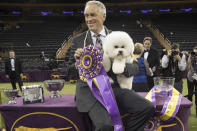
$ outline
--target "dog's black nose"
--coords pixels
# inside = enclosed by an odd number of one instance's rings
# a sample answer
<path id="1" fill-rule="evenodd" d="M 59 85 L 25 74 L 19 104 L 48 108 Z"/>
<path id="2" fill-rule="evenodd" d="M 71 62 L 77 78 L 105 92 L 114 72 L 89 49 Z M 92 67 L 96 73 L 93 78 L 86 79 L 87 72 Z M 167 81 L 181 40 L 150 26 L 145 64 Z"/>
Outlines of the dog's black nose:
<path id="1" fill-rule="evenodd" d="M 123 53 L 123 51 L 119 51 L 119 54 L 122 55 Z"/>

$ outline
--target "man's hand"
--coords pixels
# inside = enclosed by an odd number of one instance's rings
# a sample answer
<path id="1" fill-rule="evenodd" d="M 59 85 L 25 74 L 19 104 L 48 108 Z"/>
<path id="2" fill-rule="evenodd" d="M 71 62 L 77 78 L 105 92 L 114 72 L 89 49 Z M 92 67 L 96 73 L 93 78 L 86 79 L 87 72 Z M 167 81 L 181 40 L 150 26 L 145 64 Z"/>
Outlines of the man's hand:
<path id="1" fill-rule="evenodd" d="M 152 68 L 152 72 L 155 72 L 156 71 L 156 67 L 154 65 Z"/>
<path id="2" fill-rule="evenodd" d="M 6 78 L 9 78 L 9 75 L 5 75 Z"/>
<path id="3" fill-rule="evenodd" d="M 172 52 L 172 50 L 168 50 L 167 53 L 168 56 L 171 56 Z"/>
<path id="4" fill-rule="evenodd" d="M 21 73 L 20 76 L 21 77 L 24 75 Z"/>
<path id="5" fill-rule="evenodd" d="M 181 61 L 181 57 L 179 55 L 175 55 L 174 58 L 178 61 L 180 62 Z"/>
<path id="6" fill-rule="evenodd" d="M 83 52 L 83 49 L 82 48 L 78 48 L 75 52 L 74 56 L 75 60 L 80 58 Z"/>

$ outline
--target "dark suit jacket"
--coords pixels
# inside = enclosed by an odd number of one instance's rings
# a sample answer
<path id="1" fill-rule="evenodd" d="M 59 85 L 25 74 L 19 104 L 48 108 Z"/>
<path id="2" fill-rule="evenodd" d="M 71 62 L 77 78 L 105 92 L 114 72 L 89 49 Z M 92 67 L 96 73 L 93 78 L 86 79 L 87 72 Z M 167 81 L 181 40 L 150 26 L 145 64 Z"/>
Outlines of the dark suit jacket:
<path id="1" fill-rule="evenodd" d="M 15 59 L 15 71 L 17 74 L 21 74 L 23 72 L 22 69 L 20 59 L 16 58 Z M 11 64 L 10 59 L 11 58 L 5 60 L 5 73 L 8 75 L 10 75 L 11 70 L 12 72 L 11 68 Z"/>
<path id="2" fill-rule="evenodd" d="M 88 86 L 87 83 L 84 82 L 79 79 L 78 79 L 76 87 L 76 105 L 78 109 L 79 112 L 88 112 L 97 100 L 96 99 L 93 95 Z M 87 33 L 86 46 L 91 44 L 93 45 L 92 39 L 91 36 L 90 31 L 87 31 L 73 38 L 72 44 L 70 52 L 70 57 L 69 61 L 71 65 L 70 68 L 72 68 L 72 70 L 76 69 L 74 65 L 75 61 L 74 56 L 75 50 L 78 48 L 83 48 L 84 46 L 84 41 L 86 34 Z M 126 64 L 125 72 L 124 73 L 127 77 L 131 76 L 139 71 L 139 67 L 137 63 L 135 65 L 133 64 Z M 109 72 L 110 78 L 111 76 L 113 80 L 116 81 L 116 79 L 116 75 L 115 75 L 111 72 Z M 119 87 L 119 85 L 115 81 L 116 85 L 115 83 L 112 87 Z M 129 70 L 129 68 L 131 68 L 134 70 Z"/>
<path id="3" fill-rule="evenodd" d="M 159 58 L 160 58 L 157 50 L 153 48 L 150 48 L 149 53 L 147 60 L 149 64 L 149 67 L 152 68 L 153 66 L 157 66 L 156 67 L 160 65 L 160 61 Z"/>

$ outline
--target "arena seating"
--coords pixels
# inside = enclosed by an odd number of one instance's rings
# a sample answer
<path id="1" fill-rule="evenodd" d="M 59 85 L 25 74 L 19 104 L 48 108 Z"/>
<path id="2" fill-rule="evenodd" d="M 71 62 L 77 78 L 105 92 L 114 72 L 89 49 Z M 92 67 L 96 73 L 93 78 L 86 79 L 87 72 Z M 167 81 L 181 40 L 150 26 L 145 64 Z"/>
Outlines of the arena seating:
<path id="1" fill-rule="evenodd" d="M 152 37 L 153 41 L 153 47 L 159 49 L 163 48 L 161 46 L 150 31 L 143 25 L 138 24 L 137 22 L 138 18 L 135 18 L 129 17 L 125 15 L 125 16 L 118 17 L 114 17 L 110 18 L 112 17 L 107 18 L 106 23 L 107 27 L 112 30 L 115 31 L 119 30 L 123 31 L 128 32 L 133 39 L 134 43 L 138 42 L 143 43 L 144 36 L 145 37 Z"/>
<path id="2" fill-rule="evenodd" d="M 25 22 L 17 25 L 17 28 L 13 28 L 9 30 L 0 32 L 0 43 L 4 46 L 8 47 L 10 49 L 14 49 L 17 55 L 18 56 L 22 58 L 38 58 L 40 54 L 41 51 L 45 51 L 46 54 L 51 57 L 54 56 L 57 50 L 60 46 L 64 40 L 64 39 L 68 37 L 77 26 L 78 25 L 78 21 L 74 19 L 57 17 L 58 18 L 41 18 L 41 20 L 36 20 L 39 19 L 33 20 L 28 20 L 28 22 Z"/>
<path id="3" fill-rule="evenodd" d="M 197 21 L 196 19 L 192 19 L 196 17 L 196 14 L 169 14 L 167 15 L 162 15 L 158 17 L 152 19 L 153 24 L 163 33 L 165 37 L 166 37 L 172 42 L 176 42 L 180 44 L 182 50 L 191 51 L 194 46 L 197 45 L 197 36 L 196 38 L 197 32 Z"/>
<path id="4" fill-rule="evenodd" d="M 22 59 L 29 58 L 27 59 L 23 61 L 23 67 L 25 71 L 34 70 L 48 70 L 51 63 L 44 63 L 38 59 L 41 51 L 44 50 L 46 54 L 50 57 L 54 57 L 57 50 L 61 45 L 64 40 L 73 33 L 73 32 L 79 25 L 83 21 L 83 17 L 77 17 L 71 16 L 63 18 L 59 16 L 49 17 L 31 18 L 30 22 L 23 23 L 19 23 L 17 28 L 14 28 L 10 30 L 0 32 L 0 42 L 1 46 L 4 46 L 15 50 L 18 57 L 21 57 Z M 196 26 L 197 20 L 193 19 L 194 15 L 175 15 L 171 14 L 165 15 L 153 16 L 150 17 L 153 24 L 159 29 L 161 33 L 172 42 L 177 42 L 181 45 L 181 49 L 190 51 L 196 45 L 197 39 L 196 35 L 197 33 Z M 149 36 L 153 38 L 153 42 L 152 46 L 160 51 L 163 47 L 159 43 L 152 34 L 147 27 L 137 21 L 144 18 L 137 16 L 133 17 L 126 14 L 120 16 L 116 16 L 108 15 L 105 24 L 108 29 L 115 31 L 124 31 L 128 32 L 133 39 L 134 43 L 138 42 L 142 43 L 144 37 Z M 66 63 L 58 63 L 58 68 L 67 67 L 65 64 L 71 64 L 67 62 L 71 54 L 69 50 L 66 55 Z M 29 61 L 30 57 L 34 59 L 33 61 Z M 1 66 L 1 70 L 3 70 L 3 66 Z M 67 71 L 65 69 L 63 72 Z"/>

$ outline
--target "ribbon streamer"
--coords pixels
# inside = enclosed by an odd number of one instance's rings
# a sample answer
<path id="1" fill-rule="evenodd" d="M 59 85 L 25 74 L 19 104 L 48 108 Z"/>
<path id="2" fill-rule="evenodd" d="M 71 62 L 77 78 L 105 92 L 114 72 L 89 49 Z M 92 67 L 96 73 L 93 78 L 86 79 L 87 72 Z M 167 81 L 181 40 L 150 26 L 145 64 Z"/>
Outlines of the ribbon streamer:
<path id="1" fill-rule="evenodd" d="M 162 97 L 166 97 L 166 99 L 163 106 L 162 110 L 159 115 L 160 116 L 154 116 L 151 121 L 152 121 L 152 127 L 150 123 L 146 126 L 145 130 L 153 131 L 158 130 L 160 125 L 165 121 L 169 121 L 173 119 L 176 115 L 179 109 L 181 101 L 182 96 L 176 89 L 171 86 L 162 86 L 156 85 L 158 86 L 154 86 L 151 91 L 147 94 L 146 99 L 147 99 L 152 102 L 156 111 L 156 96 Z"/>

